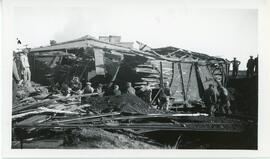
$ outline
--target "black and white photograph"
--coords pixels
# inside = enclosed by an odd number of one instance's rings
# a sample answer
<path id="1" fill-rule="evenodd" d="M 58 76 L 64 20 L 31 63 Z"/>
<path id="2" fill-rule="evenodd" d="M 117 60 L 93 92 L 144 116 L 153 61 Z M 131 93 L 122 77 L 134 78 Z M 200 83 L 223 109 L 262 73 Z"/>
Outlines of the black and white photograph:
<path id="1" fill-rule="evenodd" d="M 8 73 L 10 83 L 11 96 L 10 104 L 4 106 L 10 110 L 9 120 L 10 146 L 11 150 L 40 150 L 44 149 L 79 150 L 105 150 L 109 149 L 128 150 L 172 150 L 176 151 L 193 150 L 239 150 L 258 151 L 258 145 L 259 91 L 258 84 L 262 74 L 259 65 L 263 56 L 259 43 L 259 11 L 260 1 L 248 1 L 248 7 L 242 7 L 238 4 L 232 7 L 215 3 L 208 5 L 202 2 L 185 0 L 175 1 L 151 0 L 141 1 L 129 0 L 131 1 L 116 0 L 112 2 L 105 0 L 87 0 L 72 1 L 68 0 L 50 1 L 40 0 L 36 1 L 28 0 L 21 1 L 13 0 L 10 2 L 4 1 L 6 12 L 10 14 L 8 19 L 10 28 L 7 46 L 11 48 L 11 52 L 5 52 L 11 67 Z"/>

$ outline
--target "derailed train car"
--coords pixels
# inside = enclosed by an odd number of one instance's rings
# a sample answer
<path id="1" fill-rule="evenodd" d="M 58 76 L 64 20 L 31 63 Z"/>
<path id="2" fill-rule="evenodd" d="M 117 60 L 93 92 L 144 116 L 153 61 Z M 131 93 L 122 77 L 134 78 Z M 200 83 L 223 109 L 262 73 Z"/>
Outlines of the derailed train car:
<path id="1" fill-rule="evenodd" d="M 113 42 L 99 40 L 90 36 L 84 36 L 84 37 L 70 41 L 55 44 L 48 46 L 30 49 L 29 58 L 33 81 L 46 85 L 54 83 L 61 83 L 70 81 L 73 76 L 79 76 L 82 82 L 91 81 L 94 86 L 100 83 L 106 84 L 108 88 L 113 84 L 119 84 L 121 89 L 123 89 L 127 81 L 131 82 L 137 90 L 143 85 L 149 83 L 153 89 L 153 98 L 164 82 L 168 82 L 172 91 L 172 102 L 175 107 L 184 106 L 192 107 L 197 105 L 204 106 L 203 100 L 204 92 L 210 83 L 216 86 L 219 81 L 222 85 L 226 86 L 229 72 L 229 62 L 224 59 L 193 52 L 177 48 L 171 47 L 152 49 L 144 51 L 132 48 L 132 47 Z"/>

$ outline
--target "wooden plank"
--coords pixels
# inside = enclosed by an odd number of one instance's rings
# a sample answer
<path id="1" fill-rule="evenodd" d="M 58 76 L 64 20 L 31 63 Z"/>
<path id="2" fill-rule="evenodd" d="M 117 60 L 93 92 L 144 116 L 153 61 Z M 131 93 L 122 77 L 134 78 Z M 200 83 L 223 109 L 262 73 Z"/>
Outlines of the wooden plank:
<path id="1" fill-rule="evenodd" d="M 178 131 L 199 132 L 225 132 L 238 133 L 243 131 L 244 129 L 242 124 L 222 123 L 185 123 L 177 124 L 165 125 L 165 123 L 162 123 L 158 124 L 154 124 L 156 125 L 150 124 L 118 124 L 112 125 L 114 124 L 108 125 L 109 124 L 105 125 L 104 124 L 100 125 L 80 124 L 65 124 L 59 125 L 61 124 L 55 125 L 48 125 L 43 124 L 33 125 L 15 125 L 12 127 L 18 127 L 29 128 L 33 127 L 52 128 L 58 127 L 67 128 L 88 127 L 93 127 L 105 129 L 138 129 L 155 130 L 159 131 L 161 130 Z M 188 124 L 192 124 L 192 127 L 187 127 Z M 227 126 L 232 126 L 230 127 Z"/>
<path id="2" fill-rule="evenodd" d="M 93 93 L 89 94 L 77 95 L 66 97 L 61 97 L 53 99 L 47 99 L 33 103 L 30 104 L 25 106 L 17 107 L 12 109 L 12 113 L 14 114 L 22 110 L 33 108 L 36 108 L 42 106 L 48 105 L 54 102 L 55 101 L 62 100 L 66 100 L 72 98 L 84 97 L 97 95 L 97 93 Z"/>
<path id="3" fill-rule="evenodd" d="M 116 115 L 120 115 L 121 114 L 116 112 L 114 113 L 109 113 L 97 115 L 90 116 L 84 117 L 75 118 L 71 119 L 63 120 L 59 120 L 51 122 L 52 123 L 61 123 L 73 121 L 78 121 L 82 120 L 91 119 L 99 118 L 103 117 Z"/>
<path id="4" fill-rule="evenodd" d="M 23 113 L 14 115 L 12 115 L 12 120 L 14 120 L 18 118 L 20 118 L 31 115 L 35 115 L 45 113 L 57 113 L 69 115 L 78 115 L 80 114 L 76 112 L 66 111 L 58 110 L 54 109 L 50 109 L 42 107 L 43 108 L 40 108 L 37 110 L 30 112 Z"/>

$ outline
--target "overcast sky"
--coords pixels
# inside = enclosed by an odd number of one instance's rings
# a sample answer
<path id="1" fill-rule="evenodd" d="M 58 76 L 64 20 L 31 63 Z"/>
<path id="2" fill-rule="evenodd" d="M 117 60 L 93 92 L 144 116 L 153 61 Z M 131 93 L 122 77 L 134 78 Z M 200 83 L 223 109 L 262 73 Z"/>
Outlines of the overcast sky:
<path id="1" fill-rule="evenodd" d="M 242 62 L 239 69 L 245 69 L 246 62 L 250 55 L 257 56 L 257 10 L 247 9 L 226 9 L 186 8 L 175 3 L 166 3 L 158 1 L 157 3 L 118 3 L 107 5 L 96 2 L 90 5 L 77 7 L 65 6 L 54 6 L 16 7 L 14 11 L 14 31 L 15 29 L 14 40 L 17 36 L 25 44 L 29 44 L 30 47 L 48 45 L 50 40 L 54 39 L 58 42 L 74 39 L 88 34 L 97 37 L 100 35 L 118 35 L 122 36 L 122 41 L 140 41 L 145 43 L 154 48 L 158 47 L 173 46 L 193 51 L 200 52 L 229 59 L 236 57 Z"/>

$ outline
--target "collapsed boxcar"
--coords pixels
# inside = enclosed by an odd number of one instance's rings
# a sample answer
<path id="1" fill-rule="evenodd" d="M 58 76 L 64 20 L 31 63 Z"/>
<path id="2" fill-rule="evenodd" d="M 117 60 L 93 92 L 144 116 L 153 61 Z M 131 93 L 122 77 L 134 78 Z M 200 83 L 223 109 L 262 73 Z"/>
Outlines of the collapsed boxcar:
<path id="1" fill-rule="evenodd" d="M 99 83 L 103 83 L 109 87 L 113 84 L 119 84 L 122 90 L 127 81 L 131 82 L 137 90 L 148 83 L 153 88 L 153 99 L 164 82 L 168 82 L 172 92 L 171 100 L 173 104 L 172 108 L 182 106 L 193 107 L 198 105 L 204 106 L 203 101 L 204 91 L 210 84 L 217 85 L 218 81 L 225 87 L 228 79 L 229 67 L 229 62 L 224 59 L 210 56 L 177 48 L 171 47 L 160 48 L 143 51 L 113 43 L 99 40 L 89 36 L 86 36 L 75 40 L 59 43 L 49 46 L 37 48 L 33 48 L 29 54 L 29 59 L 31 67 L 33 81 L 46 85 L 58 82 L 60 84 L 64 82 L 70 81 L 73 76 L 78 76 L 83 84 L 90 80 L 95 87 Z"/>

